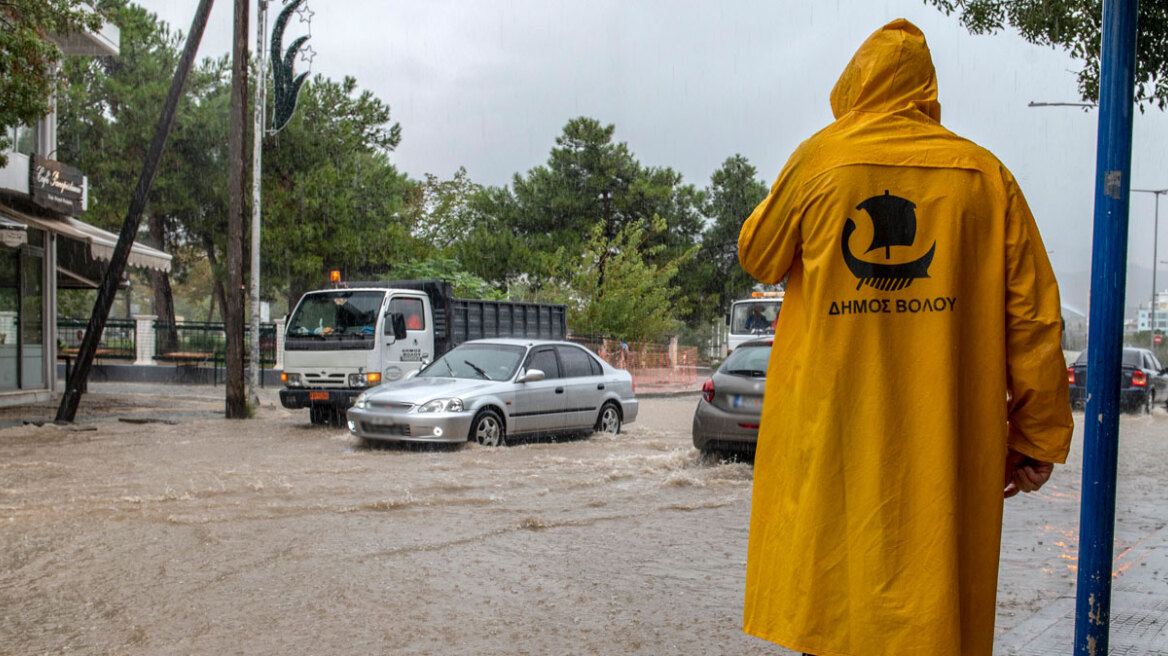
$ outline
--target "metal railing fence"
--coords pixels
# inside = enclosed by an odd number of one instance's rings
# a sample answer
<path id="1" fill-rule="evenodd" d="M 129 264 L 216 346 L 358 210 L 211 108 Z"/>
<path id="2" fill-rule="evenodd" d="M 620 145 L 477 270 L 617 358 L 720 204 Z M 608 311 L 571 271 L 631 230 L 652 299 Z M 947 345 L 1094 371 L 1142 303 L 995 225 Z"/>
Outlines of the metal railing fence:
<path id="1" fill-rule="evenodd" d="M 95 360 L 134 360 L 136 356 L 136 333 L 134 320 L 111 319 L 107 321 L 95 355 Z M 76 355 L 88 327 L 88 320 L 66 318 L 57 320 L 58 352 L 63 358 Z"/>
<path id="2" fill-rule="evenodd" d="M 226 335 L 223 324 L 218 322 L 177 322 L 173 324 L 155 320 L 155 359 L 160 362 L 199 366 L 219 366 L 225 361 L 226 345 Z M 273 322 L 260 325 L 260 344 L 259 363 L 262 368 L 272 368 L 276 362 L 276 326 Z M 250 326 L 244 326 L 244 362 L 250 361 Z"/>
<path id="3" fill-rule="evenodd" d="M 680 345 L 675 342 L 658 343 L 630 342 L 592 336 L 572 335 L 567 340 L 589 348 L 614 367 L 629 371 L 638 387 L 653 386 L 677 386 L 684 387 L 695 386 L 699 384 L 698 347 Z"/>

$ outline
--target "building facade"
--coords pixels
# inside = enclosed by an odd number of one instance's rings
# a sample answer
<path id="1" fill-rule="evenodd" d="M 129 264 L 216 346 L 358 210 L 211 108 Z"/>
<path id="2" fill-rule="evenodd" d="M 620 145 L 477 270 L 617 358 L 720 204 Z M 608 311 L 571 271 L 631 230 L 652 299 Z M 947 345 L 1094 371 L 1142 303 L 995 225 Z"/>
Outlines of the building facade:
<path id="1" fill-rule="evenodd" d="M 82 171 L 56 160 L 57 117 L 54 98 L 51 112 L 33 125 L 1 127 L 12 137 L 12 151 L 7 153 L 7 164 L 0 168 L 0 406 L 47 400 L 60 387 L 56 379 L 57 342 L 56 326 L 58 288 L 97 288 L 119 237 L 80 220 L 88 204 L 88 180 Z M 65 56 L 116 56 L 119 51 L 119 30 L 108 22 L 100 31 L 79 33 L 55 40 Z M 170 271 L 170 255 L 136 242 L 130 257 L 130 265 Z"/>
<path id="2" fill-rule="evenodd" d="M 1168 334 L 1168 289 L 1156 293 L 1155 297 L 1154 330 L 1160 334 Z M 1138 309 L 1136 321 L 1136 331 L 1143 332 L 1153 329 L 1153 321 L 1152 302 L 1150 301 Z"/>

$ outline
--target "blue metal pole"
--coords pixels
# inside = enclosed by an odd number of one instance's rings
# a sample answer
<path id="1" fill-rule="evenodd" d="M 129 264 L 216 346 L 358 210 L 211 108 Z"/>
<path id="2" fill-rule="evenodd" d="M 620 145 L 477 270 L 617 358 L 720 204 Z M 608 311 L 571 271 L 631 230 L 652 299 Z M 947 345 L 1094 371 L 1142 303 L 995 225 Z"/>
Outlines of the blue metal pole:
<path id="1" fill-rule="evenodd" d="M 1108 652 L 1113 551 L 1123 311 L 1126 270 L 1137 11 L 1138 0 L 1104 0 L 1100 92 L 1100 112 L 1097 141 L 1097 162 L 1088 355 L 1088 372 L 1082 488 L 1075 640 L 1076 656 L 1105 656 Z"/>

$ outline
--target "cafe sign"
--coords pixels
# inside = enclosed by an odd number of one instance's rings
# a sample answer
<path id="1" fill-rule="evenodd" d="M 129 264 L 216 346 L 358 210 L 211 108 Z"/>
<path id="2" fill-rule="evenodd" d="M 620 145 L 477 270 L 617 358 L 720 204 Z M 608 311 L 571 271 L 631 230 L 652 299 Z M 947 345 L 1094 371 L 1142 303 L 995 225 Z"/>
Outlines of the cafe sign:
<path id="1" fill-rule="evenodd" d="M 33 202 L 43 207 L 68 216 L 77 216 L 82 214 L 86 180 L 82 172 L 74 167 L 33 154 L 31 158 L 30 171 L 30 192 Z"/>

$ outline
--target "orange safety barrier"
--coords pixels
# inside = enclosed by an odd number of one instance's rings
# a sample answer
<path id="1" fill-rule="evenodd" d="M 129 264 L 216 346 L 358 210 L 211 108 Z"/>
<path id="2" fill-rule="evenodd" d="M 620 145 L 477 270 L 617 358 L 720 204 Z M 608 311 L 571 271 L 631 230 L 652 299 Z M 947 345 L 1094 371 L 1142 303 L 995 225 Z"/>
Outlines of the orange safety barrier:
<path id="1" fill-rule="evenodd" d="M 589 348 L 614 367 L 629 371 L 639 391 L 655 387 L 670 388 L 696 388 L 698 384 L 698 348 L 694 346 L 682 346 L 673 341 L 666 343 L 642 343 L 577 336 L 569 336 L 569 340 Z"/>

